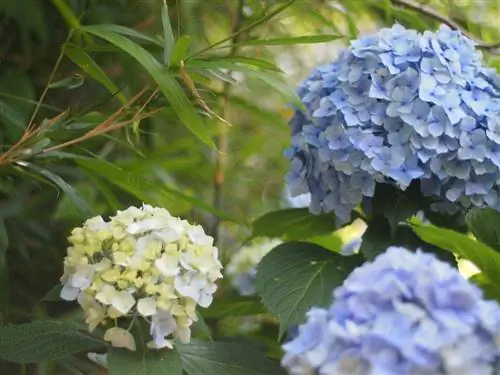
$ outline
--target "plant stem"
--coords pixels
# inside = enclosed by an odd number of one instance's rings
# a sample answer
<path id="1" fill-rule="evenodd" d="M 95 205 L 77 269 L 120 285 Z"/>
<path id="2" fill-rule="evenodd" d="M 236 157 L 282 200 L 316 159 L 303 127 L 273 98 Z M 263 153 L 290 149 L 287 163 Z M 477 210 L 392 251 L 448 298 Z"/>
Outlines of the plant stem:
<path id="1" fill-rule="evenodd" d="M 479 48 L 490 50 L 494 50 L 500 48 L 500 41 L 490 43 L 482 41 L 477 39 L 472 35 L 463 29 L 459 24 L 440 13 L 428 6 L 411 0 L 392 0 L 392 4 L 398 6 L 412 10 L 420 13 L 426 16 L 449 26 L 450 28 L 461 31 L 461 32 L 476 43 Z"/>
<path id="2" fill-rule="evenodd" d="M 227 160 L 228 147 L 229 129 L 228 123 L 219 120 L 219 135 L 217 141 L 218 152 L 216 153 L 214 182 L 214 188 L 213 205 L 218 209 L 222 209 L 223 197 L 223 188 L 225 176 L 225 168 Z M 237 9 L 233 8 L 232 0 L 226 0 L 227 7 L 231 22 L 231 31 L 232 37 L 230 41 L 231 45 L 229 56 L 235 55 L 238 50 L 237 43 L 241 34 L 241 29 L 243 1 L 237 0 Z M 221 117 L 226 118 L 228 114 L 228 104 L 231 86 L 228 82 L 224 82 L 223 92 L 221 99 Z M 212 226 L 211 233 L 214 238 L 214 242 L 216 247 L 219 239 L 219 231 L 220 219 L 217 215 L 213 215 L 212 220 Z"/>

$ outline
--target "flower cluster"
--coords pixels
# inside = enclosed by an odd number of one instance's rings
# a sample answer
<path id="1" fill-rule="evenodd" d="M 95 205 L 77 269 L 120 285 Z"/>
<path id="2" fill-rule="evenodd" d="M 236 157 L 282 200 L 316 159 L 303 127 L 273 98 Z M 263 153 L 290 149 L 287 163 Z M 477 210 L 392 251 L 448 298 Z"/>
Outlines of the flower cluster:
<path id="1" fill-rule="evenodd" d="M 231 257 L 231 259 L 226 268 L 226 274 L 230 279 L 232 284 L 238 291 L 242 295 L 246 296 L 255 294 L 255 280 L 257 272 L 257 266 L 264 256 L 268 254 L 275 247 L 282 243 L 282 241 L 278 239 L 270 239 L 272 240 L 261 241 L 255 241 L 250 245 L 243 247 Z"/>
<path id="2" fill-rule="evenodd" d="M 481 290 L 470 283 L 448 264 L 438 260 L 434 255 L 420 252 L 413 253 L 403 248 L 391 247 L 371 263 L 367 263 L 352 272 L 341 286 L 334 291 L 334 301 L 329 309 L 313 308 L 307 313 L 307 322 L 299 328 L 299 336 L 284 345 L 285 355 L 281 364 L 293 375 L 359 374 L 410 375 L 425 374 L 444 375 L 467 374 L 496 375 L 500 373 L 500 307 L 496 302 L 483 300 Z"/>
<path id="3" fill-rule="evenodd" d="M 318 68 L 299 86 L 298 93 L 308 113 L 297 110 L 291 121 L 292 133 L 292 145 L 285 153 L 291 161 L 291 168 L 286 178 L 293 196 L 311 192 L 310 210 L 314 213 L 334 211 L 340 222 L 347 221 L 353 208 L 374 194 L 376 183 L 391 183 L 404 191 L 414 180 L 419 180 L 422 193 L 440 202 L 451 203 L 454 207 L 485 206 L 500 210 L 500 171 L 500 77 L 494 70 L 484 67 L 481 53 L 475 50 L 474 43 L 459 32 L 442 25 L 437 32 L 419 33 L 397 25 L 352 42 L 349 49 L 343 51 L 336 61 Z"/>
<path id="4" fill-rule="evenodd" d="M 77 300 L 84 311 L 89 330 L 93 331 L 97 326 L 122 317 L 141 316 L 150 323 L 150 333 L 153 339 L 149 346 L 153 348 L 172 347 L 171 336 L 185 342 L 190 340 L 190 325 L 197 319 L 196 306 L 208 307 L 211 303 L 216 287 L 215 281 L 222 276 L 221 272 L 222 266 L 218 259 L 218 250 L 213 245 L 213 238 L 205 234 L 201 226 L 193 226 L 186 221 L 171 216 L 167 210 L 146 205 L 140 208 L 132 207 L 118 213 L 105 222 L 100 216 L 89 219 L 80 227 L 74 229 L 69 238 L 70 246 L 64 262 L 64 274 L 61 279 L 63 286 L 60 296 L 66 300 Z M 104 338 L 116 346 L 124 346 L 134 350 L 135 344 L 130 333 L 117 326 L 106 331 Z"/>

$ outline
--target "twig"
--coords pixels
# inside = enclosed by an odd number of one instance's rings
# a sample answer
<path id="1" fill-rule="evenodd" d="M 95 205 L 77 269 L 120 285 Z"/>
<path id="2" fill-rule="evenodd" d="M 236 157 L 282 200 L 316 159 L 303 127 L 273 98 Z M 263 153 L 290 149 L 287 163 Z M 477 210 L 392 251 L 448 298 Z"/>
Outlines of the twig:
<path id="1" fill-rule="evenodd" d="M 72 29 L 68 34 L 68 36 L 65 42 L 61 48 L 61 50 L 57 60 L 51 72 L 46 85 L 39 100 L 38 101 L 33 113 L 28 123 L 27 130 L 31 130 L 34 125 L 35 119 L 49 89 L 50 84 L 52 81 L 57 71 L 64 56 L 64 45 L 70 40 L 73 33 Z"/>
<path id="2" fill-rule="evenodd" d="M 216 153 L 214 182 L 214 188 L 213 205 L 218 209 L 222 209 L 224 177 L 225 168 L 227 160 L 228 144 L 229 128 L 226 123 L 221 121 L 219 124 L 219 135 L 217 141 L 218 152 Z M 238 5 L 236 11 L 232 5 L 231 0 L 226 0 L 227 7 L 231 20 L 232 37 L 230 41 L 231 47 L 229 54 L 231 56 L 236 54 L 238 49 L 237 42 L 241 34 L 240 29 L 242 21 L 243 0 L 238 0 Z M 230 84 L 225 80 L 221 102 L 221 116 L 226 119 L 228 112 L 228 100 L 230 92 Z M 218 235 L 220 222 L 220 218 L 216 215 L 213 216 L 211 232 L 214 238 L 214 241 L 217 246 L 219 237 Z"/>
<path id="3" fill-rule="evenodd" d="M 420 13 L 424 15 L 447 25 L 451 28 L 462 32 L 466 36 L 472 40 L 476 43 L 478 47 L 487 50 L 494 50 L 500 48 L 500 41 L 490 43 L 479 40 L 474 36 L 462 28 L 459 24 L 440 13 L 434 9 L 426 5 L 416 2 L 412 0 L 392 0 L 392 4 L 398 6 L 406 8 Z"/>

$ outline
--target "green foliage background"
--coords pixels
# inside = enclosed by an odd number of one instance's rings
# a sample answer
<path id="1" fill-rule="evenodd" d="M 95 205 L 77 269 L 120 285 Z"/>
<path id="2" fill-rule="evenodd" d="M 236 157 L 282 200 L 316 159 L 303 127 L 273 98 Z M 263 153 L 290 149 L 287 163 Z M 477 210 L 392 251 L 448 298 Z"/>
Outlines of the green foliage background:
<path id="1" fill-rule="evenodd" d="M 349 40 L 395 22 L 420 30 L 433 29 L 440 23 L 432 16 L 411 10 L 414 1 L 369 0 L 324 1 L 220 0 L 168 0 L 168 15 L 160 0 L 0 0 L 0 156 L 14 146 L 14 158 L 0 157 L 0 325 L 50 318 L 78 323 L 80 318 L 73 305 L 42 301 L 61 276 L 68 231 L 91 215 L 104 215 L 144 202 L 167 208 L 171 213 L 201 224 L 216 237 L 224 260 L 250 235 L 252 219 L 283 206 L 283 177 L 287 166 L 282 154 L 289 141 L 287 102 L 294 102 L 294 87 L 313 65 L 334 57 Z M 500 1 L 442 1 L 430 0 L 423 5 L 459 25 L 480 41 L 499 41 Z M 19 367 L 0 362 L 0 373 L 85 374 L 98 370 L 81 357 L 73 357 L 62 361 Z M 108 119 L 143 88 L 144 96 L 123 111 L 123 120 L 110 121 L 108 125 L 127 120 L 127 125 L 103 134 L 84 135 Z M 236 334 L 216 323 L 221 314 L 206 312 L 214 336 Z M 275 339 L 278 329 L 272 320 L 262 340 L 271 344 L 270 354 L 279 355 Z M 485 52 L 489 64 L 500 69 L 500 59 L 493 48 Z M 29 139 L 21 138 L 30 124 L 39 131 Z M 169 19 L 173 35 L 163 32 L 162 23 Z M 83 136 L 85 140 L 65 147 L 57 146 Z M 136 116 L 141 110 L 151 114 L 142 119 Z M 226 287 L 219 294 L 232 296 Z"/>

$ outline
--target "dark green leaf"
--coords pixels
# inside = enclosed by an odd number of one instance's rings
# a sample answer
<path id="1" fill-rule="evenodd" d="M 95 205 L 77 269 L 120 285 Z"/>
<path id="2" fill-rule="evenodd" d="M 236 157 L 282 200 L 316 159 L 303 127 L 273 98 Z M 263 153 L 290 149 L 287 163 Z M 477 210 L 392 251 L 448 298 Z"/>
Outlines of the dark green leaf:
<path id="1" fill-rule="evenodd" d="M 166 66 L 169 66 L 170 62 L 172 49 L 174 48 L 174 37 L 170 20 L 168 8 L 166 0 L 164 0 L 162 8 L 162 22 L 164 42 L 164 62 Z"/>
<path id="2" fill-rule="evenodd" d="M 34 164 L 22 161 L 24 162 L 18 162 L 18 165 L 30 169 L 35 172 L 41 175 L 52 182 L 62 190 L 75 204 L 82 213 L 84 215 L 88 217 L 93 215 L 92 209 L 90 207 L 84 199 L 77 190 L 76 190 L 62 178 L 54 173 L 46 169 L 39 167 Z"/>
<path id="3" fill-rule="evenodd" d="M 180 354 L 183 364 L 184 371 L 189 375 L 284 375 L 285 371 L 280 366 L 279 362 L 268 359 L 254 344 L 248 344 L 237 342 L 220 342 L 210 343 L 209 341 L 193 340 L 188 344 L 177 344 L 176 347 Z"/>
<path id="4" fill-rule="evenodd" d="M 412 227 L 416 234 L 425 241 L 446 250 L 453 252 L 461 257 L 469 260 L 476 265 L 493 284 L 500 288 L 500 254 L 486 245 L 470 238 L 466 235 L 452 230 L 440 228 L 430 225 L 423 226 L 413 223 Z"/>
<path id="5" fill-rule="evenodd" d="M 0 359 L 17 363 L 34 363 L 63 357 L 68 355 L 99 348 L 104 347 L 104 342 L 95 338 L 91 337 L 76 330 L 74 325 L 55 321 L 44 320 L 30 323 L 14 325 L 10 325 L 0 328 Z"/>
<path id="6" fill-rule="evenodd" d="M 256 281 L 256 288 L 265 306 L 280 319 L 280 338 L 289 327 L 304 321 L 306 312 L 313 306 L 322 307 L 330 305 L 333 297 L 333 290 L 340 285 L 353 269 L 361 264 L 364 259 L 360 256 L 344 256 L 333 253 L 317 245 L 299 242 L 288 242 L 278 246 L 262 259 L 258 266 Z"/>
<path id="7" fill-rule="evenodd" d="M 87 74 L 94 79 L 102 84 L 110 93 L 117 96 L 117 97 L 123 104 L 127 101 L 123 93 L 120 92 L 118 88 L 100 67 L 85 51 L 78 47 L 67 43 L 64 47 L 65 54 L 77 65 Z"/>
<path id="8" fill-rule="evenodd" d="M 490 208 L 486 208 L 482 209 L 478 208 L 472 208 L 466 216 L 466 221 L 476 238 L 496 250 L 500 252 L 500 213 L 497 211 Z"/>
<path id="9" fill-rule="evenodd" d="M 134 352 L 124 349 L 110 348 L 108 355 L 108 367 L 109 375 L 182 375 L 182 366 L 180 357 L 178 352 L 174 350 L 164 350 L 154 351 Z"/>
<path id="10" fill-rule="evenodd" d="M 306 44 L 323 43 L 345 38 L 345 36 L 334 34 L 323 34 L 319 35 L 310 35 L 295 37 L 280 38 L 268 39 L 259 39 L 243 41 L 236 43 L 235 46 L 256 46 L 283 45 Z"/>
<path id="11" fill-rule="evenodd" d="M 48 84 L 48 88 L 51 89 L 57 89 L 61 88 L 70 90 L 75 89 L 82 86 L 85 80 L 85 76 L 78 74 L 74 74 L 73 76 L 65 78 L 61 80 L 54 82 Z"/>
<path id="12" fill-rule="evenodd" d="M 266 214 L 255 220 L 252 224 L 252 237 L 282 237 L 291 240 L 307 239 L 313 237 L 332 233 L 336 228 L 336 220 L 334 215 L 330 214 L 316 215 L 312 215 L 307 208 L 290 208 L 277 211 L 273 211 Z"/>
<path id="13" fill-rule="evenodd" d="M 62 284 L 57 284 L 47 292 L 40 302 L 56 302 L 61 301 L 60 295 L 62 288 Z"/>
<path id="14" fill-rule="evenodd" d="M 155 204 L 154 194 L 157 194 L 167 200 L 173 201 L 181 199 L 196 206 L 201 209 L 216 215 L 226 220 L 234 222 L 241 223 L 241 221 L 231 216 L 225 212 L 209 205 L 205 203 L 201 200 L 187 195 L 180 192 L 163 184 L 148 181 L 145 176 L 136 173 L 132 173 L 117 167 L 112 164 L 96 160 L 83 160 L 81 159 L 76 162 L 86 169 L 105 179 L 124 190 L 135 196 L 145 203 Z"/>
<path id="15" fill-rule="evenodd" d="M 246 316 L 262 314 L 266 313 L 266 310 L 257 298 L 253 297 L 235 297 L 237 298 L 225 299 L 215 299 L 213 303 L 206 309 L 201 309 L 201 314 L 206 318 L 222 318 L 232 316 Z"/>
<path id="16" fill-rule="evenodd" d="M 201 338 L 206 338 L 213 342 L 213 340 L 210 328 L 207 324 L 204 318 L 198 309 L 196 312 L 198 320 L 194 322 L 192 328 L 195 333 L 201 334 Z M 196 336 L 196 337 L 200 337 L 200 336 Z"/>
<path id="17" fill-rule="evenodd" d="M 159 86 L 173 108 L 186 127 L 194 133 L 199 139 L 212 148 L 216 148 L 210 134 L 203 121 L 177 81 L 166 68 L 161 65 L 151 54 L 139 45 L 124 37 L 116 33 L 107 25 L 84 26 L 83 30 L 104 39 L 122 49 L 140 63 L 149 73 Z"/>
<path id="18" fill-rule="evenodd" d="M 172 66 L 180 66 L 181 61 L 185 59 L 188 55 L 189 48 L 191 44 L 191 37 L 186 35 L 179 38 L 178 39 L 174 47 L 170 57 L 170 62 Z"/>
<path id="19" fill-rule="evenodd" d="M 419 185 L 417 183 L 413 183 L 404 191 L 401 190 L 389 184 L 377 184 L 374 197 L 372 200 L 372 216 L 381 215 L 385 216 L 390 226 L 392 238 L 396 233 L 398 224 L 415 215 L 423 205 L 423 200 Z"/>
<path id="20" fill-rule="evenodd" d="M 5 219 L 0 216 L 0 315 L 8 309 L 9 305 L 9 272 L 7 260 L 7 251 L 9 244 L 9 240 L 7 231 L 5 225 Z"/>

